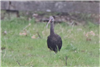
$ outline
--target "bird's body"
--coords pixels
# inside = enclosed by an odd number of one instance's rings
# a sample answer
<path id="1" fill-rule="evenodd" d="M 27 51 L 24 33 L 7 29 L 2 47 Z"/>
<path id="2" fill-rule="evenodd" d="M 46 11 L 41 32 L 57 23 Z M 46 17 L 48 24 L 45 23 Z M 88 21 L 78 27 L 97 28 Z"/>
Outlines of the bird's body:
<path id="1" fill-rule="evenodd" d="M 60 36 L 56 34 L 55 35 L 54 28 L 54 23 L 51 19 L 51 23 L 49 20 L 50 24 L 50 34 L 47 39 L 47 45 L 49 49 L 54 51 L 56 54 L 59 50 L 60 52 L 60 50 L 62 46 L 62 40 Z M 52 16 L 52 18 L 53 18 L 53 17 Z"/>
<path id="2" fill-rule="evenodd" d="M 52 50 L 57 53 L 58 50 L 59 52 L 62 46 L 62 41 L 60 36 L 56 34 L 55 34 L 53 35 L 48 36 L 47 42 L 48 46 L 49 49 Z"/>

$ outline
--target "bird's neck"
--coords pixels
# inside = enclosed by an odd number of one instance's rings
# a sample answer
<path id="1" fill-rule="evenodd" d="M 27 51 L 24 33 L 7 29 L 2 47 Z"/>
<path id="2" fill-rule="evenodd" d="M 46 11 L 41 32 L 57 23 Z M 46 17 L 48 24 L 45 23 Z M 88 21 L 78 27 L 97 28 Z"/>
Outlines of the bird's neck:
<path id="1" fill-rule="evenodd" d="M 50 26 L 50 35 L 54 34 L 54 22 L 51 21 Z"/>

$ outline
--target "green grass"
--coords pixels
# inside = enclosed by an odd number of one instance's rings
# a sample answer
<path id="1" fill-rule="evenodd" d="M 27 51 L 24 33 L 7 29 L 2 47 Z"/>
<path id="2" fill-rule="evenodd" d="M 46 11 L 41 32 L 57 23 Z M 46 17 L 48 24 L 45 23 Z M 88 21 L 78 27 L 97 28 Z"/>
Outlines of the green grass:
<path id="1" fill-rule="evenodd" d="M 60 23 L 55 24 L 55 32 L 61 36 L 63 42 L 62 46 L 61 51 L 56 54 L 52 51 L 50 52 L 48 48 L 47 47 L 47 38 L 49 35 L 49 31 L 50 25 L 47 29 L 46 26 L 47 23 L 35 23 L 34 20 L 28 21 L 24 19 L 26 18 L 20 19 L 16 18 L 18 19 L 4 20 L 2 20 L 1 23 L 1 29 L 2 27 L 1 34 L 2 38 L 1 39 L 1 48 L 6 48 L 2 50 L 1 57 L 1 61 L 2 67 L 7 67 L 22 66 L 26 66 L 31 67 L 29 66 L 36 67 L 55 67 L 78 66 L 99 66 L 99 25 L 96 25 L 89 22 L 87 25 L 83 26 L 69 26 L 65 23 L 58 24 Z M 87 41 L 85 35 L 83 34 L 91 31 L 93 31 L 95 34 L 95 36 L 89 35 L 89 37 L 91 40 L 92 41 Z M 24 31 L 23 30 L 23 29 L 27 30 L 27 36 L 20 36 L 19 33 Z M 39 33 L 42 38 L 39 38 L 37 34 L 38 31 Z M 7 31 L 7 34 L 5 35 L 2 33 L 5 31 Z M 35 35 L 35 39 L 30 38 L 34 35 Z M 31 26 L 28 26 L 29 23 L 31 23 Z M 67 56 L 67 60 L 66 59 Z M 66 64 L 67 61 L 67 65 Z"/>

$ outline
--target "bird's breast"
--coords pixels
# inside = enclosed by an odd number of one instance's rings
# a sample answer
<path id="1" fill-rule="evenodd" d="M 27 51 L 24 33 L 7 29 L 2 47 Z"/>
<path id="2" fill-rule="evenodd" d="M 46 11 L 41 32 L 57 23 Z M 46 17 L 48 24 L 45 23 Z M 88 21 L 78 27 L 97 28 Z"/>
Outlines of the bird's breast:
<path id="1" fill-rule="evenodd" d="M 57 38 L 56 37 L 52 37 L 51 40 L 52 41 L 57 41 Z"/>

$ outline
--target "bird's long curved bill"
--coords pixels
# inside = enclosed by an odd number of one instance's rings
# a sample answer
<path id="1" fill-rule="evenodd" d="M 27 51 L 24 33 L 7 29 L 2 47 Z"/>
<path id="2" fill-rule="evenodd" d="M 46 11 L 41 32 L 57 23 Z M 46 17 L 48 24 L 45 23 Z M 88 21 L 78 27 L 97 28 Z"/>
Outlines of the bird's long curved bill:
<path id="1" fill-rule="evenodd" d="M 47 29 L 49 23 L 50 23 L 51 20 L 49 20 L 46 26 Z"/>

